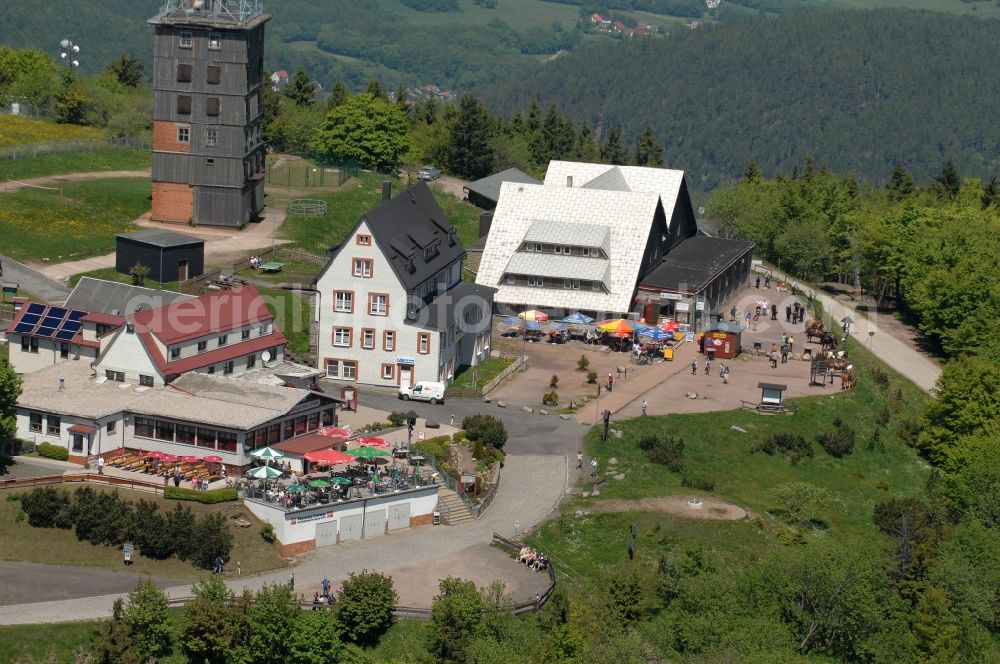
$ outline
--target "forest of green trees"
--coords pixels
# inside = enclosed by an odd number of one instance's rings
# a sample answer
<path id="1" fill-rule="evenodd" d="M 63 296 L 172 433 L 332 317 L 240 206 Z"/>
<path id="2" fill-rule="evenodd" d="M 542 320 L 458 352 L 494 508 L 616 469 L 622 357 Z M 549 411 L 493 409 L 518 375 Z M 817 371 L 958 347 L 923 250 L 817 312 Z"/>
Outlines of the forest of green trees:
<path id="1" fill-rule="evenodd" d="M 673 31 L 667 40 L 643 40 L 589 47 L 508 82 L 481 88 L 481 96 L 496 111 L 524 110 L 532 99 L 559 105 L 577 121 L 596 126 L 623 125 L 625 137 L 632 140 L 649 125 L 665 145 L 665 163 L 687 170 L 691 186 L 704 191 L 738 176 L 751 155 L 765 174 L 788 171 L 810 154 L 837 172 L 852 172 L 866 181 L 882 181 L 899 161 L 919 178 L 930 178 L 945 159 L 952 158 L 962 171 L 978 178 L 996 172 L 1000 163 L 1000 123 L 983 122 L 983 111 L 997 106 L 997 86 L 989 84 L 1000 56 L 1000 22 L 900 10 L 874 11 L 802 12 L 775 19 L 757 18 L 690 31 Z"/>

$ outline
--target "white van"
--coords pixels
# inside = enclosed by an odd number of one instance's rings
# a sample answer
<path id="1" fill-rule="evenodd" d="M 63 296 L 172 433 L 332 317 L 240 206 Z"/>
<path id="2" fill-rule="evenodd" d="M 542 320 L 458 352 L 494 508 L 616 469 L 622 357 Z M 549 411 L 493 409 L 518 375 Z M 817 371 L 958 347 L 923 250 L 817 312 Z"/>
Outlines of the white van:
<path id="1" fill-rule="evenodd" d="M 432 404 L 444 403 L 445 384 L 441 382 L 419 381 L 410 387 L 401 386 L 398 397 L 403 400 L 419 400 L 428 401 Z"/>

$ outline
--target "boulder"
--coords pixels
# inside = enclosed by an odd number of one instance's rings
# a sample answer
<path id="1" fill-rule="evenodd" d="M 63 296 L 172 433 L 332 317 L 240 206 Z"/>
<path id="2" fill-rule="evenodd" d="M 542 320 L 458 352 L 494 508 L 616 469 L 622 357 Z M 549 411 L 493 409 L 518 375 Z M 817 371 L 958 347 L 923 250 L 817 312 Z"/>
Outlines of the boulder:
<path id="1" fill-rule="evenodd" d="M 609 457 L 608 464 L 611 465 L 616 465 L 620 462 L 615 457 L 611 457 L 610 459 Z"/>
<path id="2" fill-rule="evenodd" d="M 621 473 L 614 475 L 613 478 L 620 481 L 625 479 L 625 475 Z"/>
<path id="3" fill-rule="evenodd" d="M 732 425 L 730 428 L 731 430 L 742 433 L 746 433 L 746 430 L 745 430 L 740 427 L 736 425 Z"/>
<path id="4" fill-rule="evenodd" d="M 506 408 L 507 406 L 506 402 L 502 401 L 498 401 L 497 404 L 498 407 L 502 408 Z"/>
<path id="5" fill-rule="evenodd" d="M 424 423 L 425 428 L 432 429 L 436 429 L 440 428 L 440 424 L 433 420 L 425 420 L 425 425 Z"/>
<path id="6" fill-rule="evenodd" d="M 522 411 L 526 413 L 533 413 L 534 411 L 531 407 L 525 406 L 521 408 Z"/>
<path id="7" fill-rule="evenodd" d="M 483 403 L 491 403 L 491 398 L 487 396 L 483 397 Z"/>
<path id="8" fill-rule="evenodd" d="M 568 414 L 560 414 L 559 417 L 560 419 L 565 420 L 570 420 L 571 418 L 572 417 Z"/>
<path id="9" fill-rule="evenodd" d="M 623 437 L 623 432 L 621 431 L 617 431 L 614 433 L 614 437 L 618 439 L 624 438 Z"/>
<path id="10" fill-rule="evenodd" d="M 549 413 L 549 411 L 544 409 L 540 409 L 536 412 L 541 415 L 548 415 Z"/>

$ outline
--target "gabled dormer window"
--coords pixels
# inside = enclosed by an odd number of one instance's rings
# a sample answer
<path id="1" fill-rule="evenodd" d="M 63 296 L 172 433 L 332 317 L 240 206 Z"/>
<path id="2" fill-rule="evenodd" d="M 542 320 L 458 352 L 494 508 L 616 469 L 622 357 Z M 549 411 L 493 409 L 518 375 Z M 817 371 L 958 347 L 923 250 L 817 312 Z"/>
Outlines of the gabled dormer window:
<path id="1" fill-rule="evenodd" d="M 438 247 L 437 243 L 424 248 L 424 256 L 425 260 L 429 260 L 435 257 L 438 253 Z"/>
<path id="2" fill-rule="evenodd" d="M 449 242 L 449 246 L 454 246 L 456 243 L 456 232 L 453 228 L 450 232 L 449 230 L 449 236 L 448 240 Z"/>

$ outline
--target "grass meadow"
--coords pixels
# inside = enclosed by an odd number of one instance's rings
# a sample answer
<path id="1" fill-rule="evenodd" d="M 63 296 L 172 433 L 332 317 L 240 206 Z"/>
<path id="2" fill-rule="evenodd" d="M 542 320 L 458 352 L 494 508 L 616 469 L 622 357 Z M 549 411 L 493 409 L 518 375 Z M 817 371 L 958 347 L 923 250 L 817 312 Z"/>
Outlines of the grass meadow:
<path id="1" fill-rule="evenodd" d="M 0 194 L 0 234 L 4 239 L 4 253 L 23 261 L 48 260 L 54 262 L 83 258 L 115 251 L 115 233 L 134 229 L 132 221 L 148 210 L 151 188 L 150 181 L 144 178 L 111 178 L 60 185 L 58 190 L 25 189 L 7 194 Z"/>
<path id="2" fill-rule="evenodd" d="M 151 152 L 142 150 L 112 148 L 110 149 L 54 154 L 10 160 L 0 160 L 0 180 L 21 180 L 79 172 L 88 172 L 149 169 L 151 164 Z"/>

